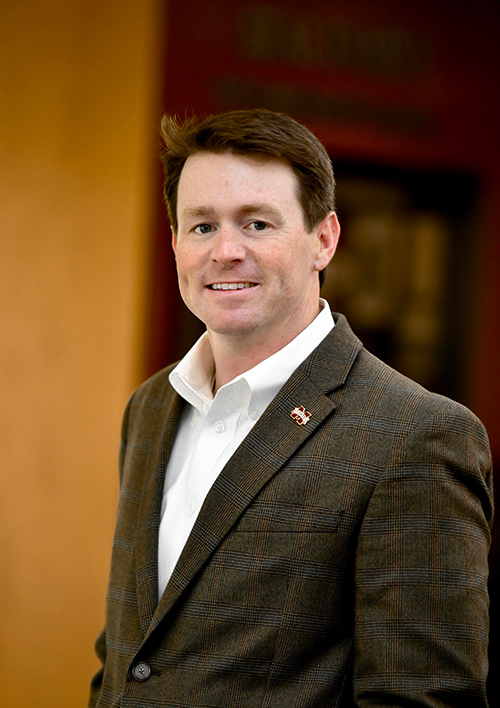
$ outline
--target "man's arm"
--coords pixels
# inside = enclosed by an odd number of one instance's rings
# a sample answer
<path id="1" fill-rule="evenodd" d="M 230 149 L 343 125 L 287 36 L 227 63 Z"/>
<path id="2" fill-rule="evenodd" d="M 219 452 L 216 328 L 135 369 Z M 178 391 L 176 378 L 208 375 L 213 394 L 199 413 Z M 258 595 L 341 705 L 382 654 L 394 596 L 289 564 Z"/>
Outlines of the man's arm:
<path id="1" fill-rule="evenodd" d="M 472 708 L 487 705 L 486 694 L 488 623 L 487 562 L 492 516 L 492 480 L 491 459 L 486 434 L 480 422 L 469 411 L 448 401 L 438 413 L 415 425 L 396 447 L 391 465 L 375 489 L 362 526 L 356 561 L 354 698 L 358 706 L 465 706 Z"/>
<path id="2" fill-rule="evenodd" d="M 90 696 L 88 706 L 88 708 L 94 708 L 96 705 L 99 698 L 102 682 L 106 657 L 106 637 L 105 630 L 103 630 L 96 639 L 95 646 L 96 654 L 102 665 L 101 669 L 96 673 L 91 682 Z"/>
<path id="3" fill-rule="evenodd" d="M 88 708 L 94 708 L 97 704 L 100 694 L 107 655 L 106 642 L 106 629 L 105 627 L 98 636 L 95 643 L 95 652 L 102 665 L 91 681 L 90 694 Z M 119 455 L 119 476 L 120 488 L 122 483 L 125 457 L 127 444 L 128 428 L 129 417 L 133 396 L 129 400 L 123 416 L 121 431 L 121 439 Z"/>

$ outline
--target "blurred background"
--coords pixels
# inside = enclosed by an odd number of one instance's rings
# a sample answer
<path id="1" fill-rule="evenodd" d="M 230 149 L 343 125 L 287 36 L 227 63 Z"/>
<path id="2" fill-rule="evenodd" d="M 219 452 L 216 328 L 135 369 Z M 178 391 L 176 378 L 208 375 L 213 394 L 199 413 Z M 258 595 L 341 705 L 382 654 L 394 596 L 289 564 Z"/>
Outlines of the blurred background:
<path id="1" fill-rule="evenodd" d="M 203 113 L 262 106 L 287 112 L 308 125 L 327 146 L 336 169 L 342 242 L 329 270 L 323 293 L 334 309 L 345 312 L 357 333 L 373 352 L 430 388 L 458 399 L 477 413 L 488 428 L 495 460 L 500 458 L 498 350 L 500 346 L 500 242 L 499 57 L 500 3 L 496 0 L 210 0 L 5 0 L 0 9 L 0 164 L 1 186 L 0 277 L 0 504 L 1 708 L 71 708 L 86 705 L 90 677 L 98 668 L 92 644 L 102 624 L 117 493 L 117 453 L 122 410 L 132 390 L 150 374 L 183 354 L 200 332 L 199 324 L 185 309 L 178 296 L 168 226 L 161 200 L 158 126 L 161 113 Z M 492 623 L 490 701 L 498 700 L 499 608 L 499 540 L 495 531 L 491 560 Z"/>

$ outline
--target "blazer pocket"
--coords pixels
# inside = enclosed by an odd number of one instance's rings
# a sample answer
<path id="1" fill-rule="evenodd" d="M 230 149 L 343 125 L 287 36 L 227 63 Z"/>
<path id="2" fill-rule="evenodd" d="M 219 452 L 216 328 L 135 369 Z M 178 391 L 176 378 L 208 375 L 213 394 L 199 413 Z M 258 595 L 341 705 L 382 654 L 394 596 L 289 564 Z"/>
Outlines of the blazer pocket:
<path id="1" fill-rule="evenodd" d="M 249 506 L 233 529 L 233 532 L 274 533 L 321 533 L 330 534 L 337 531 L 342 514 L 341 510 L 333 510 L 327 507 L 319 506 L 306 506 L 290 503 L 272 503 L 260 501 L 256 501 Z"/>

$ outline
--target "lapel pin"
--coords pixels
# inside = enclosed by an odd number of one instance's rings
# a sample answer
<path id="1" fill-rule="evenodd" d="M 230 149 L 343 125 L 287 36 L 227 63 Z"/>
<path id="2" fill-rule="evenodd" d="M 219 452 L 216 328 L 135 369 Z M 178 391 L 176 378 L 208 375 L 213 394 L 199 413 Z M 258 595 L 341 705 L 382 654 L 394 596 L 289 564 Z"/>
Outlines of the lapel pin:
<path id="1" fill-rule="evenodd" d="M 293 419 L 300 425 L 304 425 L 308 422 L 311 417 L 311 413 L 305 410 L 303 406 L 298 406 L 292 410 L 291 415 L 292 419 Z"/>

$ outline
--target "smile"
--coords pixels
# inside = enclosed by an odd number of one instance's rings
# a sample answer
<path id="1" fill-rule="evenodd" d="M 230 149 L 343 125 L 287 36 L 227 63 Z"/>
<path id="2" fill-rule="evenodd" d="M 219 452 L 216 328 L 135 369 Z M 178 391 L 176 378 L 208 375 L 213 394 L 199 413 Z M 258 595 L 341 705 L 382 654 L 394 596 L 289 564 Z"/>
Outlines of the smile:
<path id="1" fill-rule="evenodd" d="M 254 287 L 257 283 L 241 282 L 236 283 L 215 283 L 208 286 L 213 290 L 231 290 L 244 289 Z"/>

